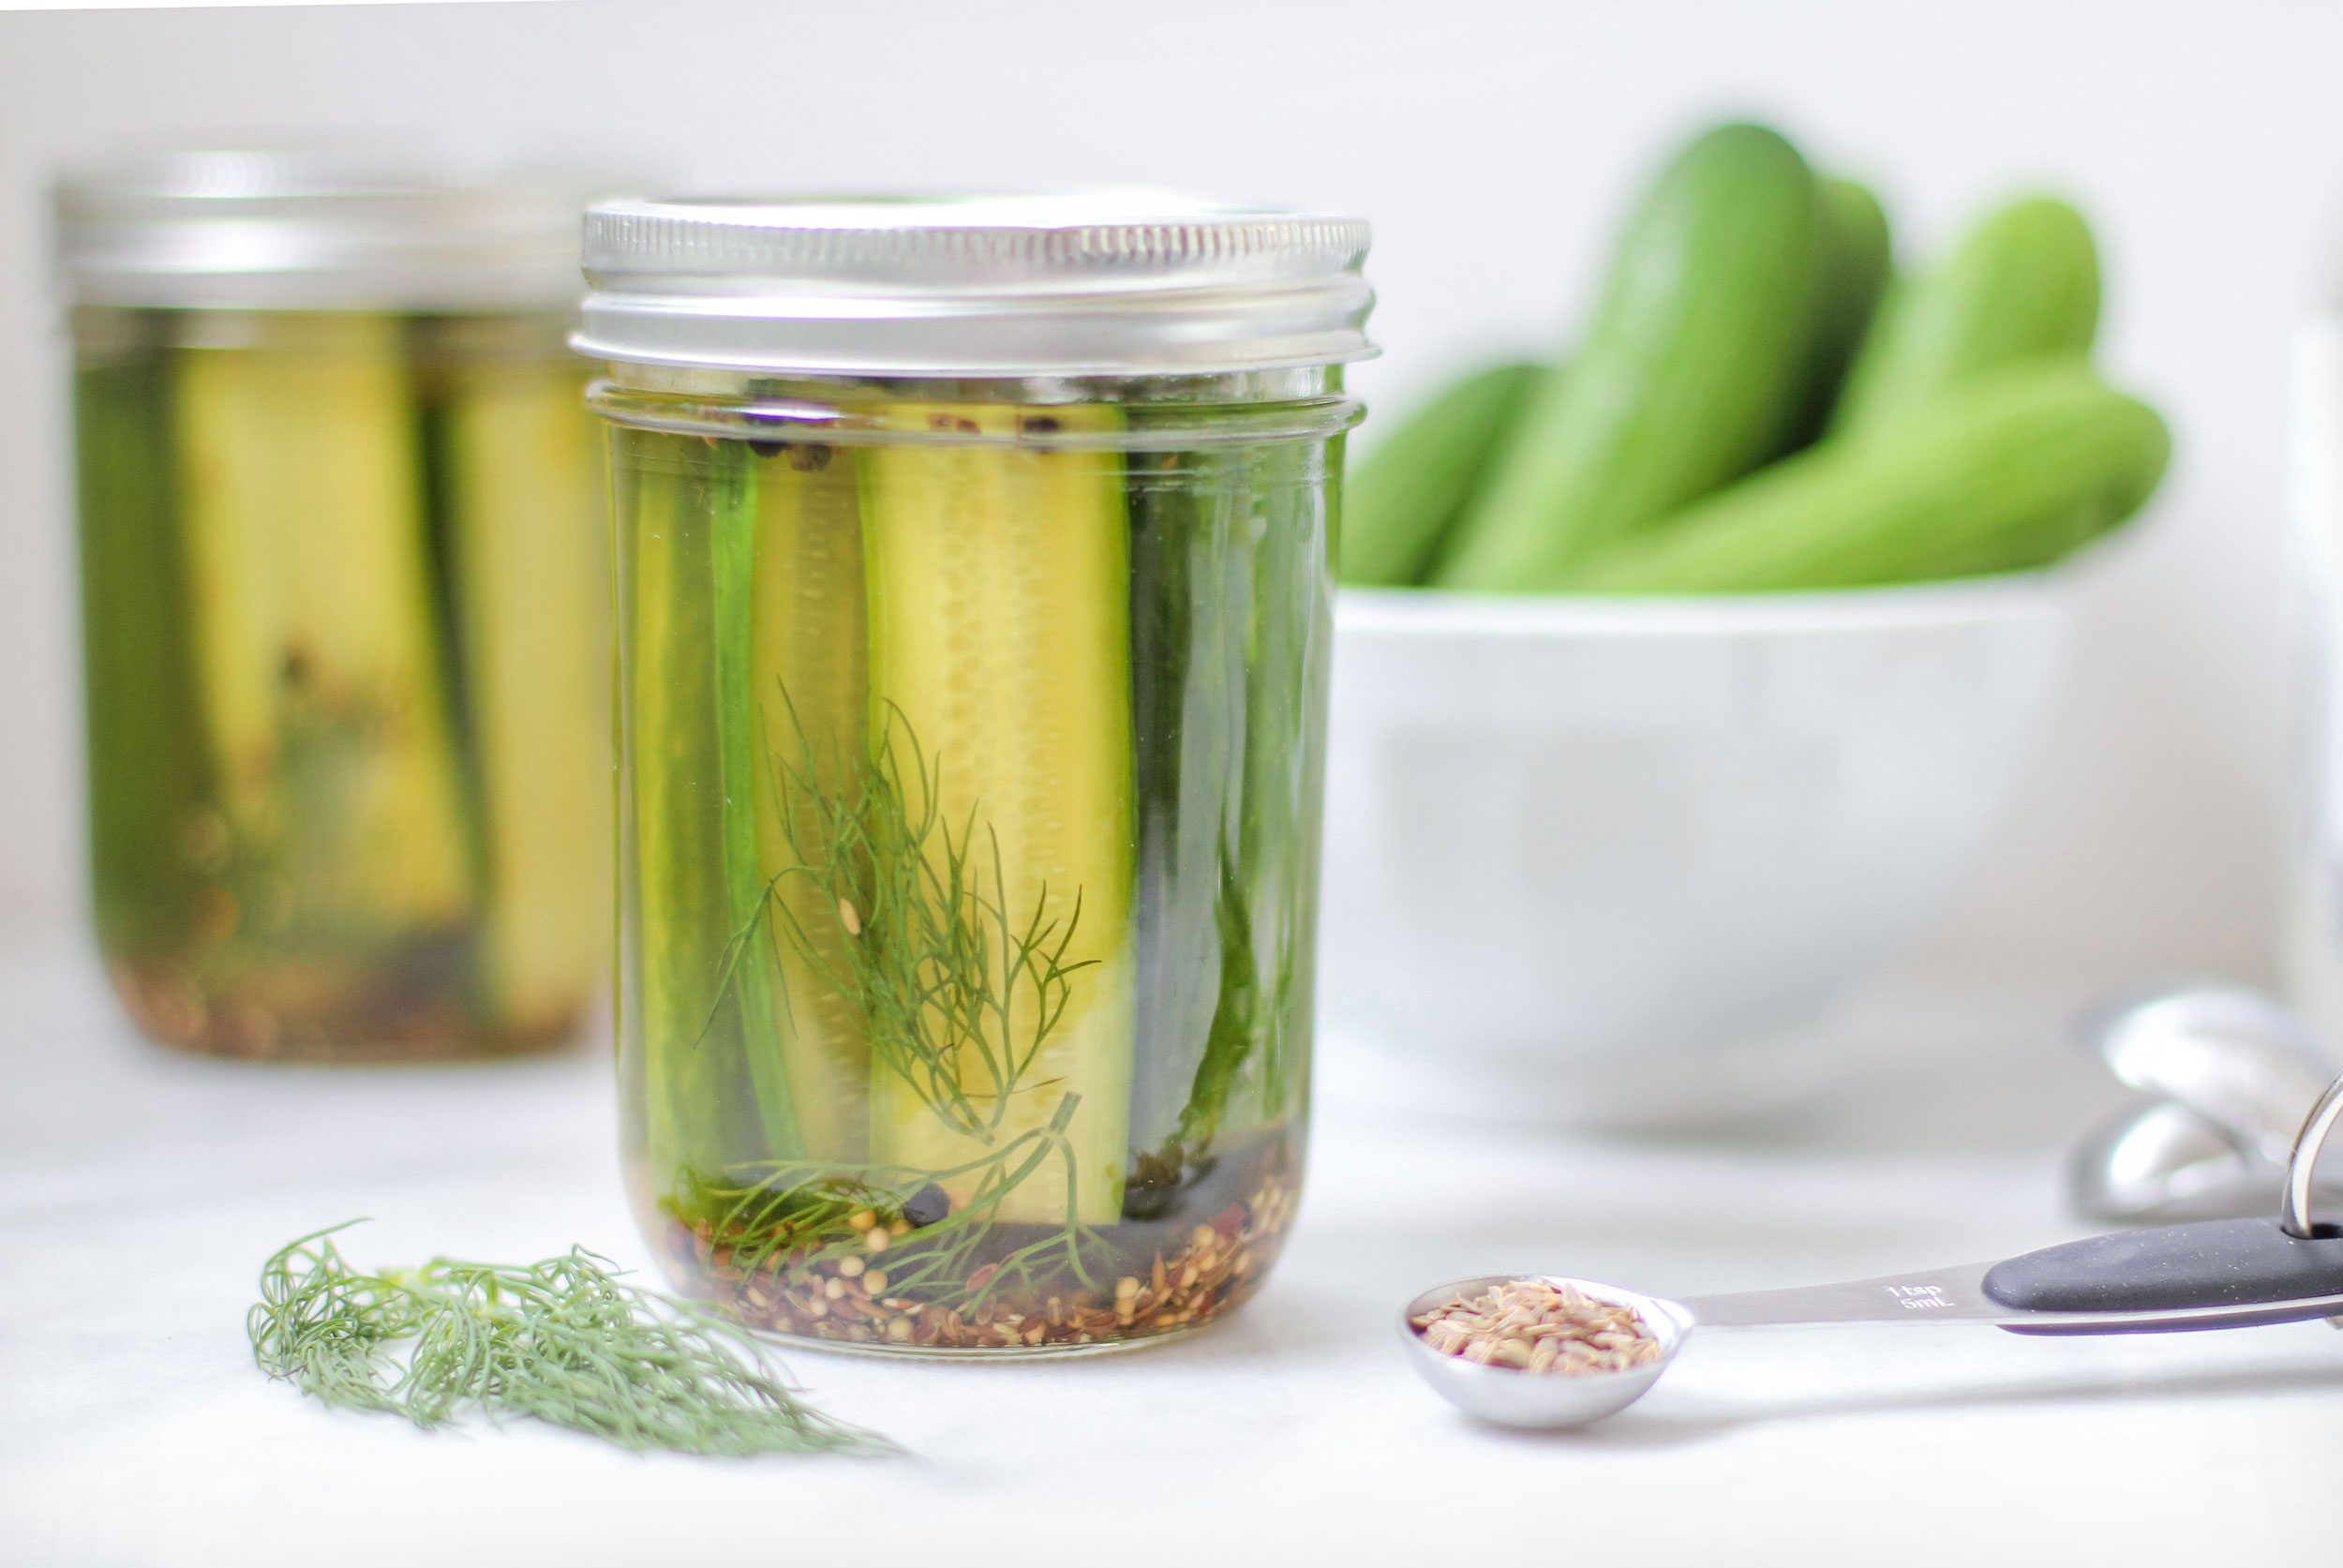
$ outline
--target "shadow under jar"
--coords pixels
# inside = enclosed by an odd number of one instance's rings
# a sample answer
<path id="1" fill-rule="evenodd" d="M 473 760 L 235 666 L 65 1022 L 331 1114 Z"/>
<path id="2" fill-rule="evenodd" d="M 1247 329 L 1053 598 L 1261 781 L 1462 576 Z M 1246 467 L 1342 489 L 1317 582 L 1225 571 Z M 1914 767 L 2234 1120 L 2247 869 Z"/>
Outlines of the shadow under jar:
<path id="1" fill-rule="evenodd" d="M 341 1060 L 470 1055 L 543 1047 L 565 1038 L 596 996 L 607 942 L 607 543 L 583 364 L 570 352 L 575 222 L 591 190 L 575 180 L 475 181 L 336 156 L 188 152 L 68 177 L 58 188 L 59 247 L 71 293 L 94 903 L 100 946 L 115 988 L 142 1027 L 157 1040 L 208 1053 Z"/>
<path id="2" fill-rule="evenodd" d="M 1306 1093 L 1329 626 L 1328 558 L 1349 401 L 1339 363 L 1365 354 L 1364 224 L 1291 215 L 1128 209 L 1100 198 L 929 202 L 614 203 L 589 217 L 584 351 L 611 362 L 591 398 L 612 424 L 619 612 L 619 1049 L 626 1163 L 639 1216 L 677 1284 L 773 1333 L 883 1352 L 993 1355 L 1095 1350 L 1199 1327 L 1251 1292 L 1280 1247 L 1298 1189 Z"/>

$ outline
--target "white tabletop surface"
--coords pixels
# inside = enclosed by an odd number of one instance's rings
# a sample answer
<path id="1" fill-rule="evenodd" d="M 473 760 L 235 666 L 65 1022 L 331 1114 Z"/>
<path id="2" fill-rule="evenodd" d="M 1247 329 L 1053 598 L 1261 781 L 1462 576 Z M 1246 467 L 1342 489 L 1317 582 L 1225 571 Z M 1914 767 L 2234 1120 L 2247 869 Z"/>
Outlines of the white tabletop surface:
<path id="1" fill-rule="evenodd" d="M 1500 1128 L 1422 1126 L 1345 1098 L 1342 1052 L 1327 1050 L 1306 1201 L 1290 1252 L 1258 1300 L 1216 1332 L 1130 1355 L 1007 1366 L 903 1365 L 796 1352 L 791 1368 L 833 1413 L 880 1428 L 914 1453 L 899 1460 L 642 1458 L 544 1428 L 426 1435 L 382 1417 L 329 1412 L 253 1369 L 242 1322 L 261 1258 L 298 1232 L 366 1214 L 346 1249 L 362 1263 L 418 1261 L 434 1252 L 520 1261 L 584 1243 L 633 1265 L 647 1262 L 617 1189 L 611 1087 L 601 1053 L 475 1068 L 320 1070 L 205 1062 L 143 1047 L 119 1020 L 78 947 L 0 956 L 0 1561 L 10 1568 L 390 1563 L 1320 1564 L 1515 1562 L 1968 1565 L 2343 1562 L 2343 1337 L 2321 1324 L 2098 1341 L 2025 1339 L 1981 1328 L 1714 1334 L 1695 1341 L 1646 1402 L 1595 1430 L 1538 1439 L 1473 1426 L 1416 1383 L 1393 1343 L 1395 1304 L 1441 1278 L 1507 1268 L 1567 1270 L 1665 1294 L 1796 1283 L 2002 1255 L 2081 1232 L 2060 1208 L 2059 1147 L 2114 1096 L 2043 1024 L 2068 999 L 1910 989 L 1860 1003 L 1843 1025 L 1863 1047 L 1847 1087 L 1798 1119 L 1724 1140 L 1607 1142 Z"/>

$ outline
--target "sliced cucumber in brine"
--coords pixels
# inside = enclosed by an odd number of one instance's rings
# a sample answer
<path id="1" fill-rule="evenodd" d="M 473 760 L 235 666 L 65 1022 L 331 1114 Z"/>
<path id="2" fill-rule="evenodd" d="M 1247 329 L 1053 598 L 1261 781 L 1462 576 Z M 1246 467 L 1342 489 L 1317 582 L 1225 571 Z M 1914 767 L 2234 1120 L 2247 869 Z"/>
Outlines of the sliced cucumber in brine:
<path id="1" fill-rule="evenodd" d="M 755 516 L 741 445 L 621 431 L 619 473 L 630 488 L 620 509 L 625 785 L 620 841 L 634 891 L 628 969 L 638 991 L 630 1002 L 645 1058 L 649 1148 L 660 1180 L 680 1168 L 709 1175 L 746 1161 L 791 1157 L 800 1152 L 779 1052 L 754 836 L 755 709 L 749 694 L 750 590 Z"/>
<path id="2" fill-rule="evenodd" d="M 1246 889 L 1242 941 L 1252 949 L 1257 964 L 1254 1005 L 1263 1022 L 1258 1062 L 1258 1107 L 1263 1122 L 1278 1122 L 1306 1103 L 1313 1001 L 1325 747 L 1316 742 L 1325 722 L 1332 631 L 1328 561 L 1337 535 L 1345 439 L 1338 435 L 1322 444 L 1268 443 L 1253 452 L 1250 483 L 1255 540 L 1243 791 L 1234 870 Z M 1234 922 L 1223 921 L 1224 936 L 1233 947 L 1240 933 Z"/>
<path id="3" fill-rule="evenodd" d="M 607 540 L 596 490 L 595 435 L 575 372 L 565 366 L 521 363 L 471 366 L 460 371 L 443 410 L 451 470 L 449 530 L 466 710 L 472 727 L 483 877 L 480 970 L 484 999 L 498 1023 L 528 1034 L 559 1029 L 589 1000 L 603 962 L 607 930 L 607 722 L 591 672 L 604 665 Z"/>
<path id="4" fill-rule="evenodd" d="M 456 762 L 434 621 L 420 454 L 403 322 L 392 317 L 350 314 L 306 321 L 300 343 L 178 351 L 176 437 L 195 617 L 194 642 L 214 766 L 233 829 L 246 839 L 277 843 L 294 909 L 351 925 L 454 924 L 465 917 L 471 890 Z"/>
<path id="5" fill-rule="evenodd" d="M 868 905 L 851 852 L 845 865 L 828 866 L 834 814 L 851 809 L 866 758 L 867 667 L 862 546 L 854 453 L 819 443 L 756 447 L 756 528 L 750 667 L 754 679 L 761 762 L 755 784 L 757 841 L 764 875 L 773 888 L 768 933 L 780 978 L 781 1053 L 805 1153 L 817 1160 L 858 1161 L 868 1149 L 870 1053 L 853 983 L 851 953 Z"/>
<path id="6" fill-rule="evenodd" d="M 1223 923 L 1236 896 L 1228 875 L 1241 792 L 1253 551 L 1243 449 L 1140 455 L 1131 460 L 1133 680 L 1139 830 L 1138 993 L 1150 1000 L 1142 1018 L 1132 1113 L 1135 1146 L 1153 1158 L 1142 1162 L 1142 1183 L 1171 1181 L 1183 1152 L 1166 1141 L 1208 1136 L 1217 1126 L 1217 1100 L 1205 1113 L 1195 1109 L 1191 1090 L 1207 1058 L 1224 1064 L 1249 1040 L 1250 1015 L 1230 997 L 1252 979 L 1249 942 L 1234 965 L 1224 961 Z"/>
<path id="7" fill-rule="evenodd" d="M 169 465 L 173 420 L 165 363 L 142 358 L 84 367 L 76 374 L 75 435 L 79 488 L 93 886 L 97 922 L 107 949 L 150 958 L 187 943 L 201 875 L 190 866 L 210 789 L 202 697 L 190 645 L 190 596 Z"/>
<path id="8" fill-rule="evenodd" d="M 934 1022 L 960 1041 L 949 1063 L 906 1064 L 886 1039 L 873 1039 L 872 1156 L 933 1172 L 960 1168 L 1051 1126 L 1069 1096 L 1077 1099 L 1064 1130 L 1071 1159 L 1051 1158 L 999 1197 L 999 1217 L 1015 1222 L 1110 1224 L 1121 1214 L 1134 1042 L 1130 917 L 1135 857 L 1129 650 L 1129 554 L 1119 454 L 1009 445 L 1023 432 L 1117 429 L 1113 411 L 968 404 L 895 407 L 912 428 L 974 438 L 969 443 L 873 447 L 862 461 L 873 730 L 888 734 L 896 764 L 922 768 L 943 830 L 924 843 L 940 875 L 953 844 L 998 936 L 1052 932 L 1063 979 L 1054 1011 L 993 955 L 994 1012 Z M 948 1116 L 937 1103 L 956 1086 L 961 1103 Z"/>

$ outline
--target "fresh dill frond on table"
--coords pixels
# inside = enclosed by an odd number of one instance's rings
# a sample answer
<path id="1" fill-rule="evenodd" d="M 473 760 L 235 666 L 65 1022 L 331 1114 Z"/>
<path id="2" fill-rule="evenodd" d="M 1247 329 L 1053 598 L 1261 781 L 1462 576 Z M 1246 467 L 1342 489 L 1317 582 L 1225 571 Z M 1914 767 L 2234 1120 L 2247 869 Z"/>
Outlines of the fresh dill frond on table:
<path id="1" fill-rule="evenodd" d="M 337 1408 L 395 1413 L 427 1429 L 468 1417 L 533 1417 L 633 1449 L 742 1456 L 777 1453 L 874 1454 L 893 1451 L 886 1439 L 823 1415 L 771 1371 L 758 1344 L 739 1328 L 697 1307 L 629 1285 L 606 1260 L 581 1248 L 524 1266 L 441 1260 L 369 1274 L 349 1264 L 330 1238 L 348 1224 L 297 1238 L 267 1260 L 246 1323 L 256 1361 L 263 1370 Z"/>

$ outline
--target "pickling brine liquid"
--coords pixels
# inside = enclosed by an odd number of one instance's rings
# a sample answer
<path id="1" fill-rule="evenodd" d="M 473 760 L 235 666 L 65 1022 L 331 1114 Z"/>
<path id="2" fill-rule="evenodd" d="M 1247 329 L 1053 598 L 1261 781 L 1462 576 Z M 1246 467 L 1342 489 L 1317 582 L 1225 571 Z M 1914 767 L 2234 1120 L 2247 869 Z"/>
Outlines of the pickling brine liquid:
<path id="1" fill-rule="evenodd" d="M 1339 435 L 1176 445 L 1176 424 L 1112 404 L 1005 401 L 996 383 L 954 383 L 944 396 L 898 386 L 841 397 L 842 418 L 707 435 L 614 426 L 619 640 L 620 1048 L 631 1183 L 676 1278 L 769 1331 L 899 1351 L 1065 1351 L 1176 1332 L 1205 1322 L 1251 1292 L 1278 1250 L 1297 1193 L 1306 1089 L 1328 631 L 1328 541 Z"/>
<path id="2" fill-rule="evenodd" d="M 581 366 L 562 349 L 559 317 L 431 317 L 373 312 L 84 308 L 76 314 L 76 385 L 94 903 L 102 950 L 117 991 L 146 1032 L 166 1042 L 222 1053 L 333 1058 L 429 1056 L 520 1049 L 560 1040 L 595 999 L 607 933 L 606 658 L 607 546 Z"/>

